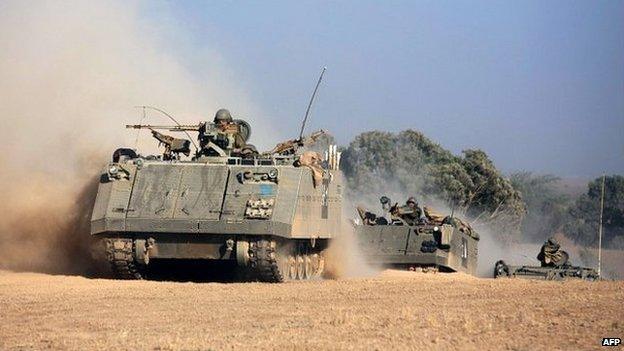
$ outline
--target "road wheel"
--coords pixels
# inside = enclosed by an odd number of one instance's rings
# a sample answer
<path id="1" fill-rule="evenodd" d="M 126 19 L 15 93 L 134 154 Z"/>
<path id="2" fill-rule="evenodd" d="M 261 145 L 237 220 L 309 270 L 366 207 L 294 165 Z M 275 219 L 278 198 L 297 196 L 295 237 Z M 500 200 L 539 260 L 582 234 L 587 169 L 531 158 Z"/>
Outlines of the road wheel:
<path id="1" fill-rule="evenodd" d="M 286 271 L 286 275 L 287 279 L 292 280 L 296 279 L 297 274 L 296 273 L 297 269 L 296 268 L 296 260 L 294 256 L 290 255 L 288 258 L 288 267 Z"/>
<path id="2" fill-rule="evenodd" d="M 296 258 L 296 279 L 301 280 L 306 278 L 304 278 L 305 272 L 305 263 L 304 259 L 302 255 L 297 255 Z"/>
<path id="3" fill-rule="evenodd" d="M 303 256 L 304 262 L 304 275 L 303 279 L 307 279 L 306 280 L 310 279 L 314 276 L 314 272 L 312 264 L 312 260 L 310 256 L 311 255 L 305 255 Z"/>

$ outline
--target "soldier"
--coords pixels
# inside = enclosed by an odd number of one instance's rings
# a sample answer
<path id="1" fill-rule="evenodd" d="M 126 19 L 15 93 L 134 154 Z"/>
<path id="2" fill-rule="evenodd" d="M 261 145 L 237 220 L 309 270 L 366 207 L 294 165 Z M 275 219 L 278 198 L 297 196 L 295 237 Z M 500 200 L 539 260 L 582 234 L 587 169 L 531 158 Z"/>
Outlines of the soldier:
<path id="1" fill-rule="evenodd" d="M 423 222 L 422 211 L 417 202 L 414 196 L 408 198 L 405 205 L 400 207 L 396 206 L 393 215 L 402 219 L 408 225 L 412 226 Z"/>
<path id="2" fill-rule="evenodd" d="M 220 149 L 227 155 L 251 156 L 258 153 L 252 145 L 247 145 L 245 139 L 241 133 L 239 124 L 233 120 L 230 112 L 226 109 L 219 109 L 215 115 L 212 126 L 208 123 L 204 123 L 199 130 L 199 139 L 203 154 L 210 156 L 214 156 L 218 155 L 225 156 L 217 149 Z M 216 149 L 213 145 L 218 147 Z"/>
<path id="3" fill-rule="evenodd" d="M 540 252 L 537 257 L 540 262 L 542 267 L 551 267 L 563 265 L 567 264 L 568 257 L 567 253 L 561 249 L 559 244 L 555 238 L 551 236 L 542 246 Z"/>
<path id="4" fill-rule="evenodd" d="M 240 132 L 238 125 L 234 123 L 230 112 L 226 109 L 219 109 L 216 113 L 214 118 L 214 122 L 218 130 L 223 133 L 232 135 L 234 139 L 234 143 L 231 147 L 235 149 L 241 149 L 245 147 L 246 143 Z"/>
<path id="5" fill-rule="evenodd" d="M 219 109 L 215 114 L 214 120 L 213 121 L 216 125 L 220 126 L 224 126 L 233 121 L 233 119 L 229 110 L 225 109 Z"/>

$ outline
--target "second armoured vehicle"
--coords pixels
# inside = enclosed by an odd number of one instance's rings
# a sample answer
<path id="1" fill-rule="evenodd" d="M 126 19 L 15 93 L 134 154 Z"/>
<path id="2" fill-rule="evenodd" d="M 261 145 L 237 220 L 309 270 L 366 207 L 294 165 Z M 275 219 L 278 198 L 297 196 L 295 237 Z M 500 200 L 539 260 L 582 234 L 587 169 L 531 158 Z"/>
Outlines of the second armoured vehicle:
<path id="1" fill-rule="evenodd" d="M 388 267 L 415 269 L 431 269 L 446 272 L 463 272 L 474 275 L 477 268 L 478 247 L 479 235 L 468 225 L 459 219 L 448 216 L 444 217 L 434 214 L 432 210 L 425 208 L 426 220 L 421 220 L 406 211 L 401 216 L 401 210 L 397 204 L 390 206 L 391 200 L 385 196 L 380 199 L 384 209 L 391 215 L 387 216 L 379 216 L 358 207 L 359 220 L 355 224 L 355 233 L 360 251 L 366 261 L 372 264 Z M 411 198 L 407 201 L 408 212 Z M 410 221 L 410 217 L 417 220 Z"/>

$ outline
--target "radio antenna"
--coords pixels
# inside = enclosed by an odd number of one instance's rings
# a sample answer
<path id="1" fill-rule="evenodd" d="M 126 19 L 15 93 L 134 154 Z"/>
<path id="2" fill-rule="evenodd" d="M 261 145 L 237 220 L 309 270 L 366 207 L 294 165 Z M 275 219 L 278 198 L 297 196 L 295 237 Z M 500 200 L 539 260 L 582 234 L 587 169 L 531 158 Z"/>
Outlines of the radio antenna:
<path id="1" fill-rule="evenodd" d="M 142 115 L 140 120 L 139 123 L 141 125 L 146 117 L 146 113 L 145 106 L 142 106 Z M 137 150 L 138 146 L 138 142 L 141 130 L 139 129 L 137 132 L 135 140 L 135 144 L 134 149 Z M 137 107 L 137 108 L 141 108 L 141 107 Z"/>
<path id="2" fill-rule="evenodd" d="M 324 74 L 327 68 L 328 67 L 323 67 L 318 80 L 315 87 L 312 95 L 308 105 L 306 111 L 302 124 L 298 140 L 302 140 L 309 113 L 314 100 L 318 89 L 321 82 Z"/>
<path id="3" fill-rule="evenodd" d="M 158 112 L 166 116 L 180 127 L 182 127 L 182 126 L 175 118 L 165 111 L 156 107 L 144 105 L 145 106 L 135 106 L 135 108 L 142 108 L 145 114 L 145 109 L 150 109 Z M 186 130 L 182 130 L 187 136 L 195 148 L 197 154 L 198 148 L 195 142 L 188 132 Z"/>

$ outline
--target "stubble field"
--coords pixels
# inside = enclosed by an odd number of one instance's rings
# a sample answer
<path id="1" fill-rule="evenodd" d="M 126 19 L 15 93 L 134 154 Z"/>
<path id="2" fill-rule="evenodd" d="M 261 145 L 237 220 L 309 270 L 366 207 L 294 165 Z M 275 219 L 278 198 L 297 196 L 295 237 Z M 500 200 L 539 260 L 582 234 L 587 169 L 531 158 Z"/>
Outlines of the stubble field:
<path id="1" fill-rule="evenodd" d="M 0 350 L 60 349 L 178 350 L 273 349 L 323 350 L 328 349 L 462 349 L 555 350 L 600 349 L 601 337 L 624 337 L 624 281 L 609 281 L 591 283 L 574 281 L 558 282 L 482 279 L 460 274 L 443 274 L 385 271 L 377 277 L 278 284 L 244 283 L 226 284 L 141 281 L 123 281 L 0 271 Z"/>

